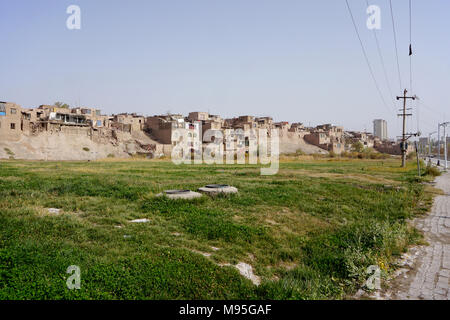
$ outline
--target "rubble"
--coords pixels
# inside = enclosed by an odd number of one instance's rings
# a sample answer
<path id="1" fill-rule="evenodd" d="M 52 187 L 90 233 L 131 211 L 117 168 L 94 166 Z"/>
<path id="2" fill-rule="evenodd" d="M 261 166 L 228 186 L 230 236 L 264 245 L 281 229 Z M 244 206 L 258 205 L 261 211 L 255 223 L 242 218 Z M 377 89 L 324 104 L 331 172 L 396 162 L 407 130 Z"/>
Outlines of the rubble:
<path id="1" fill-rule="evenodd" d="M 235 267 L 238 269 L 241 275 L 252 281 L 253 284 L 257 286 L 261 283 L 260 278 L 253 273 L 253 269 L 251 265 L 248 264 L 243 262 L 239 262 Z"/>
<path id="2" fill-rule="evenodd" d="M 49 208 L 47 209 L 50 214 L 60 214 L 61 210 L 62 209 L 53 208 Z"/>
<path id="3" fill-rule="evenodd" d="M 144 218 L 142 219 L 135 219 L 128 222 L 135 223 L 146 223 L 150 221 L 149 219 Z"/>

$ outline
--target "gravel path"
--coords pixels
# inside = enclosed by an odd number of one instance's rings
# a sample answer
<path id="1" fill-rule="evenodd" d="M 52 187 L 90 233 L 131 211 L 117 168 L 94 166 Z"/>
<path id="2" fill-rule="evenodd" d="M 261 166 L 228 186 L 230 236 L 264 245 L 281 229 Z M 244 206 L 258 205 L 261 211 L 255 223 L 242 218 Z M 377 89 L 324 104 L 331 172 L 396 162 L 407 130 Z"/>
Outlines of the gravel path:
<path id="1" fill-rule="evenodd" d="M 429 246 L 414 248 L 405 259 L 405 265 L 410 267 L 400 271 L 400 275 L 396 279 L 392 281 L 390 291 L 385 298 L 390 299 L 407 299 L 446 300 L 450 300 L 449 280 L 450 278 L 450 173 L 446 173 L 436 179 L 436 187 L 443 190 L 446 195 L 440 195 L 435 197 L 434 203 L 430 214 L 420 219 L 416 219 L 414 223 L 416 227 L 424 232 L 426 241 L 429 243 Z"/>

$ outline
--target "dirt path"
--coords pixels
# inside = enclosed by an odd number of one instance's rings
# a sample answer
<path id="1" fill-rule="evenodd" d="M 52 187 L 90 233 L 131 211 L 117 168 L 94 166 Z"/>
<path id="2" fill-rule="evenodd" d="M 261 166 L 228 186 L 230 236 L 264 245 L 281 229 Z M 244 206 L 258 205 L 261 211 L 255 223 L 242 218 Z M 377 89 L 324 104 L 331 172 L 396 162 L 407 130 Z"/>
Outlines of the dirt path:
<path id="1" fill-rule="evenodd" d="M 436 187 L 442 189 L 445 194 L 436 197 L 430 214 L 420 219 L 416 219 L 414 223 L 416 227 L 424 232 L 426 240 L 430 246 L 415 248 L 404 258 L 406 268 L 400 271 L 400 275 L 391 282 L 391 288 L 384 298 L 391 299 L 416 299 L 439 300 L 450 300 L 449 280 L 450 278 L 450 173 L 446 173 L 436 179 Z"/>

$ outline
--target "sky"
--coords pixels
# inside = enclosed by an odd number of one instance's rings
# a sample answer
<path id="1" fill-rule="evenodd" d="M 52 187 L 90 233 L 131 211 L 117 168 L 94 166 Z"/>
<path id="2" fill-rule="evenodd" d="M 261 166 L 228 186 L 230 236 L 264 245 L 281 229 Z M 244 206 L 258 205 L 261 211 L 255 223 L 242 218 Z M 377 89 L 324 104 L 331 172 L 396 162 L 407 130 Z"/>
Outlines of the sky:
<path id="1" fill-rule="evenodd" d="M 344 0 L 79 0 L 0 0 L 0 101 L 15 102 L 26 108 L 62 101 L 71 105 L 100 108 L 106 114 L 130 112 L 152 115 L 169 112 L 186 114 L 191 111 L 206 111 L 228 117 L 243 115 L 271 116 L 278 121 L 301 122 L 310 126 L 326 123 L 344 126 L 347 130 L 373 130 L 372 120 L 380 118 L 387 120 L 389 137 L 400 135 L 401 121 L 396 115 L 401 103 L 389 95 L 401 95 L 401 88 L 409 89 L 409 29 L 408 0 L 392 0 L 396 31 L 402 87 L 398 78 L 389 0 L 369 0 L 369 4 L 378 5 L 381 10 L 381 30 L 376 30 L 389 81 L 389 87 L 385 80 L 372 30 L 367 29 L 366 0 L 348 0 L 371 65 L 387 105 L 383 105 L 370 74 Z M 407 126 L 409 131 L 420 131 L 426 135 L 437 128 L 437 124 L 450 116 L 448 90 L 450 86 L 450 0 L 412 0 L 413 84 L 411 93 L 421 98 L 409 104 L 414 114 Z M 78 5 L 81 10 L 81 30 L 69 30 L 65 24 L 69 16 L 65 11 L 69 5 Z"/>

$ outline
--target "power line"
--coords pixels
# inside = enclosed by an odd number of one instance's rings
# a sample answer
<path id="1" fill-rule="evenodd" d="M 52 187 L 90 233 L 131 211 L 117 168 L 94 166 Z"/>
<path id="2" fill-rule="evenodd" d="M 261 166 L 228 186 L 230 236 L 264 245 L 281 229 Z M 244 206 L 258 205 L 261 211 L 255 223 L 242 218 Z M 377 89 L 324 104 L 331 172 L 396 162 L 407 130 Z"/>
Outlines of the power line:
<path id="1" fill-rule="evenodd" d="M 442 112 L 436 109 L 432 108 L 429 106 L 423 103 L 423 99 L 424 100 L 420 95 L 419 97 L 418 95 L 417 100 L 420 101 L 421 106 L 427 109 L 432 112 L 433 115 L 440 119 L 440 117 L 436 115 L 439 114 Z"/>
<path id="2" fill-rule="evenodd" d="M 409 0 L 409 36 L 410 40 L 409 53 L 409 58 L 410 76 L 410 90 L 412 93 L 413 88 L 412 85 L 412 55 L 413 55 L 412 48 L 412 0 Z"/>
<path id="3" fill-rule="evenodd" d="M 358 30 L 357 26 L 350 7 L 348 1 L 349 0 L 345 0 L 351 19 L 361 47 L 364 56 L 370 73 L 371 75 L 377 90 L 384 105 L 388 110 L 390 113 L 391 111 L 387 105 L 379 86 L 374 75 L 374 73 L 369 60 L 365 49 Z"/>
<path id="4" fill-rule="evenodd" d="M 398 53 L 397 40 L 396 33 L 394 16 L 393 13 L 392 0 L 389 0 L 390 5 L 390 9 L 392 22 L 393 29 L 394 41 L 396 57 L 398 74 L 400 89 L 401 92 L 402 90 L 402 85 L 400 68 L 399 61 Z"/>
<path id="5" fill-rule="evenodd" d="M 422 119 L 421 121 L 423 125 L 428 126 L 426 127 L 431 128 L 435 129 L 436 125 L 436 123 L 432 123 L 428 121 Z"/>
<path id="6" fill-rule="evenodd" d="M 377 48 L 378 53 L 383 71 L 387 87 L 389 91 L 389 93 L 395 108 L 394 95 L 391 88 L 387 73 L 384 61 L 383 55 L 382 55 L 380 46 L 377 34 L 376 33 L 375 29 L 373 29 L 373 33 L 375 40 Z M 366 0 L 366 3 L 369 8 L 369 5 L 368 0 Z"/>

